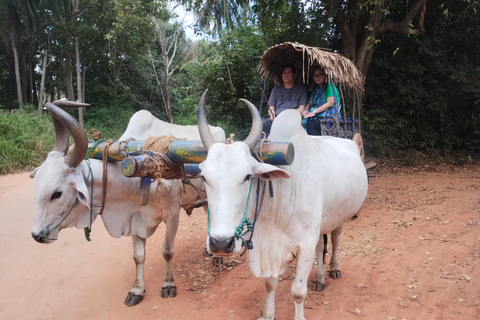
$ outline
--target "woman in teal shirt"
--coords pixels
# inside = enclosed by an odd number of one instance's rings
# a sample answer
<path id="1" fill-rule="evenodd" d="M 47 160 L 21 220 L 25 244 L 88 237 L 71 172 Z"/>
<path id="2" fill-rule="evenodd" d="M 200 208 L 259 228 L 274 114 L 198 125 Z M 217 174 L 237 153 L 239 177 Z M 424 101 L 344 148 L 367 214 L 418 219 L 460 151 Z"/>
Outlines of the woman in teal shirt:
<path id="1" fill-rule="evenodd" d="M 302 124 L 309 135 L 321 135 L 321 129 L 320 120 L 329 115 L 335 115 L 337 105 L 340 101 L 339 93 L 335 86 L 331 83 L 327 83 L 327 77 L 322 68 L 318 67 L 314 70 L 314 78 L 315 85 L 309 101 L 305 109 L 302 113 L 303 119 Z M 338 106 L 337 115 L 340 121 L 340 108 Z M 336 97 L 334 97 L 334 91 Z"/>

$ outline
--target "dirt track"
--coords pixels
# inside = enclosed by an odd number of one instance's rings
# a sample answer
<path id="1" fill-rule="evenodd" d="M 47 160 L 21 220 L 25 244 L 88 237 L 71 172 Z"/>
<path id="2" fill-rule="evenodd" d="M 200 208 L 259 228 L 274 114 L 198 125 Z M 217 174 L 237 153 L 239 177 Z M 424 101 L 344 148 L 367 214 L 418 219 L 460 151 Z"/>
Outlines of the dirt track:
<path id="1" fill-rule="evenodd" d="M 2 319 L 141 319 L 184 320 L 257 319 L 264 302 L 264 279 L 256 279 L 250 274 L 244 258 L 230 258 L 222 268 L 212 266 L 210 260 L 203 257 L 206 215 L 198 208 L 190 217 L 183 213 L 175 248 L 174 266 L 178 296 L 172 299 L 162 299 L 158 294 L 162 284 L 164 267 L 161 251 L 164 229 L 163 224 L 147 242 L 147 257 L 145 275 L 147 289 L 144 301 L 132 308 L 124 306 L 123 301 L 134 280 L 133 249 L 129 238 L 116 239 L 109 236 L 100 219 L 94 223 L 91 243 L 85 240 L 83 230 L 73 229 L 63 230 L 55 243 L 48 245 L 37 244 L 29 235 L 33 219 L 33 182 L 26 173 L 0 177 L 0 285 L 0 313 Z M 480 319 L 480 168 L 470 168 L 446 172 L 405 174 L 374 172 L 376 176 L 370 179 L 368 198 L 360 218 L 345 227 L 341 248 L 342 280 L 327 279 L 327 289 L 321 293 L 309 291 L 306 301 L 305 315 L 307 319 L 383 319 L 387 320 L 462 319 Z M 289 291 L 294 269 L 293 264 L 281 280 L 276 299 L 276 320 L 293 320 L 294 308 Z"/>

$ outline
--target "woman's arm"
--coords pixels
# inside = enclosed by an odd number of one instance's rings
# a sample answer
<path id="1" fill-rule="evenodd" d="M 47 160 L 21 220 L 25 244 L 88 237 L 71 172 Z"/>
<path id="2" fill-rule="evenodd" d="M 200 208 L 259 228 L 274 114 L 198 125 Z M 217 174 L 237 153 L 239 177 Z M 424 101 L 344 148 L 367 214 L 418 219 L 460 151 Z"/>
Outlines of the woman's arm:
<path id="1" fill-rule="evenodd" d="M 333 106 L 334 102 L 334 98 L 333 96 L 331 97 L 327 97 L 327 101 L 319 107 L 315 109 L 312 116 L 314 116 L 314 115 L 322 112 L 327 110 L 331 107 Z"/>
<path id="2" fill-rule="evenodd" d="M 310 98 L 307 103 L 307 104 L 301 112 L 302 117 L 304 117 L 305 118 L 309 112 L 308 110 L 310 106 L 311 102 L 311 98 Z"/>

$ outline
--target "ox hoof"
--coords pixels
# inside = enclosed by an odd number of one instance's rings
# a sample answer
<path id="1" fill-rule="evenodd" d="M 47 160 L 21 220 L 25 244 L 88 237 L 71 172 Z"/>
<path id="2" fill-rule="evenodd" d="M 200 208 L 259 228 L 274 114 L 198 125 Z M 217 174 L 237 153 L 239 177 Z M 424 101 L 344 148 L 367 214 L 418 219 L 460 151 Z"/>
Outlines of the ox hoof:
<path id="1" fill-rule="evenodd" d="M 143 299 L 143 295 L 136 295 L 131 292 L 129 292 L 124 302 L 125 304 L 126 305 L 130 307 L 130 306 L 134 306 L 141 302 Z"/>
<path id="2" fill-rule="evenodd" d="M 341 271 L 339 270 L 330 270 L 329 273 L 330 278 L 335 279 L 340 279 L 341 277 Z"/>
<path id="3" fill-rule="evenodd" d="M 162 287 L 161 296 L 162 298 L 166 299 L 170 297 L 171 298 L 173 298 L 177 296 L 177 290 L 176 286 L 165 286 L 167 287 Z"/>
<path id="4" fill-rule="evenodd" d="M 212 259 L 212 264 L 215 266 L 219 266 L 223 265 L 223 257 L 215 257 L 215 255 Z"/>
<path id="5" fill-rule="evenodd" d="M 207 257 L 213 256 L 212 255 L 212 254 L 208 252 L 207 248 L 205 248 L 203 255 Z"/>
<path id="6" fill-rule="evenodd" d="M 313 280 L 312 290 L 315 291 L 322 291 L 324 290 L 326 286 L 325 283 L 319 282 L 321 281 Z"/>

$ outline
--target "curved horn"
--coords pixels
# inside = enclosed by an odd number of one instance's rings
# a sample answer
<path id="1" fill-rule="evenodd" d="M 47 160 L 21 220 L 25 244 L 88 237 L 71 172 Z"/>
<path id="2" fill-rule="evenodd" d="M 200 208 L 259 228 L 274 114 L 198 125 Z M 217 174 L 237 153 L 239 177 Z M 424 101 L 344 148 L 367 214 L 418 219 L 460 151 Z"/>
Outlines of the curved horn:
<path id="1" fill-rule="evenodd" d="M 82 162 L 86 155 L 88 147 L 88 140 L 85 131 L 73 117 L 65 111 L 52 103 L 47 103 L 46 107 L 52 117 L 54 123 L 57 139 L 55 150 L 60 151 L 65 153 L 68 148 L 69 141 L 68 140 L 68 132 L 71 133 L 75 143 L 75 147 L 70 155 L 65 158 L 65 163 L 71 167 L 76 167 Z M 62 150 L 59 148 L 65 148 Z"/>
<path id="2" fill-rule="evenodd" d="M 86 107 L 90 107 L 90 104 L 77 102 L 64 100 L 56 100 L 52 102 L 52 103 L 57 106 L 64 109 L 65 108 L 75 108 Z"/>
<path id="3" fill-rule="evenodd" d="M 248 145 L 251 151 L 252 150 L 253 150 L 257 144 L 259 140 L 262 133 L 263 127 L 262 120 L 259 112 L 255 105 L 254 105 L 249 101 L 245 99 L 239 99 L 242 101 L 247 104 L 247 105 L 250 110 L 252 117 L 252 127 L 250 132 L 248 136 L 244 141 L 244 143 Z"/>
<path id="4" fill-rule="evenodd" d="M 66 154 L 68 150 L 69 144 L 69 138 L 68 131 L 64 125 L 55 117 L 52 115 L 56 112 L 51 110 L 57 107 L 51 103 L 47 103 L 46 106 L 47 110 L 49 111 L 52 116 L 56 137 L 56 141 L 54 149 L 54 151 L 62 152 L 62 153 Z"/>
<path id="5" fill-rule="evenodd" d="M 205 109 L 206 95 L 208 91 L 208 89 L 204 91 L 204 92 L 199 103 L 198 112 L 198 128 L 201 140 L 205 148 L 208 150 L 213 143 L 215 143 L 215 141 L 212 135 L 207 122 L 206 117 Z"/>

